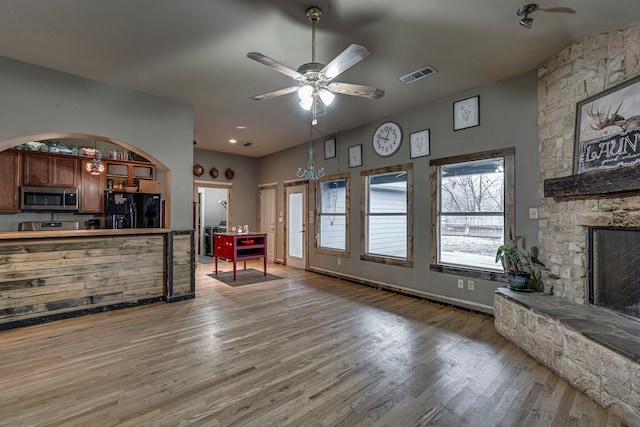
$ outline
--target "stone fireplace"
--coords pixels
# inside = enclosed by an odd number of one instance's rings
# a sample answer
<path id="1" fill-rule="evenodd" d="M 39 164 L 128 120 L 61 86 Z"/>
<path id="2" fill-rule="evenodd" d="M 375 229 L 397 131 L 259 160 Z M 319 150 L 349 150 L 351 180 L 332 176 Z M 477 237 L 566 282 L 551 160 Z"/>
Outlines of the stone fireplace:
<path id="1" fill-rule="evenodd" d="M 588 238 L 588 277 L 589 303 L 612 310 L 636 320 L 640 321 L 640 229 L 631 228 L 589 227 L 587 232 Z"/>
<path id="2" fill-rule="evenodd" d="M 590 36 L 566 48 L 538 69 L 538 113 L 540 166 L 539 197 L 539 241 L 540 257 L 550 269 L 544 280 L 544 293 L 524 294 L 499 287 L 494 300 L 495 324 L 497 331 L 629 425 L 640 425 L 640 321 L 632 320 L 613 311 L 619 305 L 608 301 L 617 299 L 622 289 L 609 289 L 631 286 L 628 306 L 637 302 L 638 262 L 625 260 L 626 270 L 612 283 L 609 279 L 611 258 L 622 257 L 621 252 L 640 254 L 640 165 L 615 169 L 574 174 L 574 140 L 577 103 L 606 90 L 640 74 L 640 22 L 626 28 Z M 617 231 L 633 233 L 629 242 L 622 242 Z M 615 250 L 598 264 L 594 262 L 604 251 Z M 593 274 L 604 278 L 604 284 L 594 285 Z M 619 277 L 626 273 L 636 278 Z M 589 292 L 591 286 L 595 288 L 593 297 Z"/>

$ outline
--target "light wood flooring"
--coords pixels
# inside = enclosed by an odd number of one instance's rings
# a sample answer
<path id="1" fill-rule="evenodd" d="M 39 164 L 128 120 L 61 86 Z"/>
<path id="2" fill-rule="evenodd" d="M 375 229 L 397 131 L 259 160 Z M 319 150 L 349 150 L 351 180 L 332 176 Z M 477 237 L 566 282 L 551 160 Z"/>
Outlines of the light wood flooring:
<path id="1" fill-rule="evenodd" d="M 200 264 L 197 273 L 197 299 L 168 304 L 159 303 L 0 332 L 0 426 L 77 426 L 191 426 L 572 426 L 622 426 L 603 409 L 497 334 L 490 318 L 298 270 L 269 264 L 269 272 L 283 279 L 232 288 L 207 276 L 214 266 Z"/>

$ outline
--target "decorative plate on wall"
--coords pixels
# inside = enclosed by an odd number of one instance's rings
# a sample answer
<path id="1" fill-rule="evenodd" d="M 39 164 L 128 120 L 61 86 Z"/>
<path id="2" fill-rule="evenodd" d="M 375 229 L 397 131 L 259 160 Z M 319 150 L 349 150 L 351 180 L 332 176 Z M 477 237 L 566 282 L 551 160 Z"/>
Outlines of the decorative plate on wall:
<path id="1" fill-rule="evenodd" d="M 216 178 L 219 176 L 219 171 L 214 167 L 210 169 L 209 173 L 211 177 L 215 179 Z"/>
<path id="2" fill-rule="evenodd" d="M 228 168 L 225 172 L 225 176 L 227 180 L 231 180 L 234 176 L 234 171 L 232 169 Z"/>
<path id="3" fill-rule="evenodd" d="M 193 166 L 193 174 L 198 177 L 202 175 L 204 171 L 203 167 L 201 165 L 197 164 Z"/>

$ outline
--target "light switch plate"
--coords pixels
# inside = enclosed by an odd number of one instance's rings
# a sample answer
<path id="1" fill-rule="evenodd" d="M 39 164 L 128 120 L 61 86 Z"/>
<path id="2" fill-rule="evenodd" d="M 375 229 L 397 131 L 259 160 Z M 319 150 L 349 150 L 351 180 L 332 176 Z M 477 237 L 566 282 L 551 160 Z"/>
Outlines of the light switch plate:
<path id="1" fill-rule="evenodd" d="M 529 208 L 529 219 L 537 219 L 538 217 L 538 209 L 536 208 Z"/>

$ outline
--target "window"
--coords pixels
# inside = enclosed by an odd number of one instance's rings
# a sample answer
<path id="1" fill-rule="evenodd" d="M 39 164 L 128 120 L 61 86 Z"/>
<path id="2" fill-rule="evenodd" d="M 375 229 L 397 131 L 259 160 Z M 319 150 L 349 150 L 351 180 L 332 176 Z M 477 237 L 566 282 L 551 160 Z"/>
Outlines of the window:
<path id="1" fill-rule="evenodd" d="M 322 179 L 317 182 L 316 191 L 316 223 L 317 235 L 316 248 L 318 252 L 332 254 L 336 254 L 342 256 L 348 255 L 348 214 L 349 208 L 348 204 L 349 200 L 349 174 L 344 174 L 336 176 Z"/>
<path id="2" fill-rule="evenodd" d="M 377 262 L 412 267 L 413 263 L 413 201 L 412 164 L 404 165 L 361 172 L 363 189 L 362 193 L 365 199 L 362 208 L 362 221 L 361 240 L 363 241 L 361 259 Z"/>
<path id="3" fill-rule="evenodd" d="M 505 230 L 512 228 L 514 223 L 513 202 L 513 165 L 514 149 L 507 149 L 483 153 L 436 160 L 431 162 L 432 189 L 432 230 L 436 234 L 431 236 L 431 264 L 442 271 L 459 272 L 464 269 L 490 272 L 502 272 L 502 266 L 495 262 L 496 249 L 505 241 Z"/>

